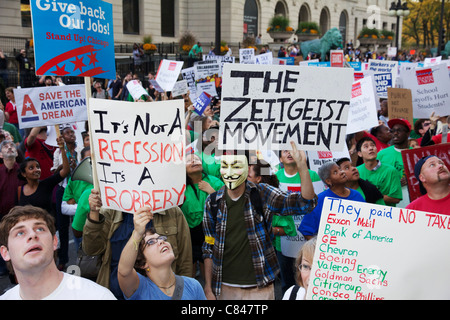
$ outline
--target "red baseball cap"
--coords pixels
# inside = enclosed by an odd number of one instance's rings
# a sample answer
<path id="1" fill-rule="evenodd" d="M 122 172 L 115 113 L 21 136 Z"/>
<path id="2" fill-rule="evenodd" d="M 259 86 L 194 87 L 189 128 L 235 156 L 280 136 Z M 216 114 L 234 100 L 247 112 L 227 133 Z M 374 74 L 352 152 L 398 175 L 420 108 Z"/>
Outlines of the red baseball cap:
<path id="1" fill-rule="evenodd" d="M 397 119 L 392 119 L 388 121 L 388 125 L 391 130 L 393 126 L 397 124 L 400 124 L 406 126 L 410 132 L 412 128 L 411 125 L 408 120 L 401 118 L 395 118 Z"/>

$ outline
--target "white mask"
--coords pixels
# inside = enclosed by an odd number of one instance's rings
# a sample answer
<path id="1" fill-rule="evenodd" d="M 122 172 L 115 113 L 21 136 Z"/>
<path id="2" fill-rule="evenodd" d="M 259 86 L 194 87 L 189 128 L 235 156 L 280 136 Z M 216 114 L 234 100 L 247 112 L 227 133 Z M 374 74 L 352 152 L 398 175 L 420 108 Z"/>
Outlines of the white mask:
<path id="1" fill-rule="evenodd" d="M 247 180 L 248 174 L 248 164 L 247 159 L 245 155 L 223 155 L 221 159 L 221 165 L 220 172 L 223 180 L 228 188 L 231 190 L 235 189 Z"/>

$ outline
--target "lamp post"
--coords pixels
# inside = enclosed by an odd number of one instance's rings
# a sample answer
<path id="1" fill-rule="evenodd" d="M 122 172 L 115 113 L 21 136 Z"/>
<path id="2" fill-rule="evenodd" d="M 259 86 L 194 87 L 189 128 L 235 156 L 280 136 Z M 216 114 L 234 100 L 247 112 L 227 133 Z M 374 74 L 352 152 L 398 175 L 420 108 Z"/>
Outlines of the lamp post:
<path id="1" fill-rule="evenodd" d="M 397 3 L 393 2 L 392 1 L 391 6 L 388 13 L 391 16 L 397 16 L 396 29 L 395 45 L 398 50 L 399 44 L 399 39 L 400 35 L 399 33 L 400 17 L 405 17 L 409 15 L 410 11 L 405 1 L 402 5 L 401 0 L 397 0 L 399 1 Z"/>
<path id="2" fill-rule="evenodd" d="M 439 33 L 438 42 L 437 55 L 440 56 L 443 49 L 444 49 L 445 45 L 445 31 L 443 25 L 443 19 L 445 6 L 445 2 L 446 1 L 442 0 L 441 7 L 440 18 L 440 22 Z"/>

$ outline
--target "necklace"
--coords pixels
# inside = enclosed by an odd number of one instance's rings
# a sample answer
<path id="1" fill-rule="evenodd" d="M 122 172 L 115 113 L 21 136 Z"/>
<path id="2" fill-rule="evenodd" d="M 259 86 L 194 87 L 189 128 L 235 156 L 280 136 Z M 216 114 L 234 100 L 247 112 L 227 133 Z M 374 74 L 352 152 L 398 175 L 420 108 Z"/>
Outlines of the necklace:
<path id="1" fill-rule="evenodd" d="M 173 283 L 169 286 L 165 287 L 163 286 L 159 286 L 159 285 L 155 283 L 158 288 L 163 289 L 167 292 L 168 290 L 174 286 L 176 282 L 176 278 L 175 278 Z"/>

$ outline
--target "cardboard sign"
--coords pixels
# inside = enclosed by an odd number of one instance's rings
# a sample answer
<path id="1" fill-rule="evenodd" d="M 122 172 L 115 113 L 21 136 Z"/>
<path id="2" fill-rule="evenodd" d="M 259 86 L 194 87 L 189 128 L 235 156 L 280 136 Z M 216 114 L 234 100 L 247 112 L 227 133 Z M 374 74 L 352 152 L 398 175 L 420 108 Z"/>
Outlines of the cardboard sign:
<path id="1" fill-rule="evenodd" d="M 407 120 L 412 124 L 414 123 L 413 118 L 413 113 L 411 89 L 395 88 L 388 88 L 388 110 L 389 118 L 394 119 L 399 118 L 403 118 Z"/>
<path id="2" fill-rule="evenodd" d="M 163 59 L 160 63 L 155 79 L 158 83 L 161 88 L 167 92 L 172 91 L 173 87 L 177 81 L 184 62 L 181 62 Z"/>
<path id="3" fill-rule="evenodd" d="M 371 75 L 353 83 L 352 88 L 352 97 L 348 116 L 347 133 L 348 134 L 366 130 L 370 128 L 378 126 L 377 106 L 379 103 L 378 95 L 377 97 Z"/>
<path id="4" fill-rule="evenodd" d="M 413 118 L 429 118 L 434 111 L 435 115 L 444 116 L 450 115 L 450 79 L 446 64 L 440 64 L 423 68 L 419 68 L 407 70 L 403 70 L 401 75 L 403 88 L 411 89 L 413 108 Z"/>
<path id="5" fill-rule="evenodd" d="M 109 79 L 116 79 L 112 4 L 102 1 L 93 1 L 59 0 L 57 1 L 30 1 L 32 18 L 36 68 L 36 75 L 70 76 L 93 77 Z"/>
<path id="6" fill-rule="evenodd" d="M 290 140 L 294 141 L 302 150 L 325 150 L 340 151 L 346 148 L 345 138 L 347 122 L 347 117 L 351 95 L 351 87 L 353 80 L 353 69 L 347 68 L 325 68 L 267 65 L 238 65 L 228 64 L 224 66 L 219 141 L 219 150 L 276 150 L 291 149 Z"/>
<path id="7" fill-rule="evenodd" d="M 403 160 L 405 173 L 408 184 L 408 189 L 411 203 L 413 201 L 422 195 L 420 191 L 419 182 L 415 177 L 414 172 L 414 167 L 418 160 L 429 155 L 435 155 L 441 159 L 446 165 L 450 170 L 450 143 L 445 143 L 443 144 L 438 144 L 430 146 L 406 150 L 402 150 L 401 154 Z"/>
<path id="8" fill-rule="evenodd" d="M 381 98 L 387 98 L 387 87 L 395 87 L 397 75 L 398 75 L 398 62 L 396 61 L 378 60 L 370 59 L 368 65 L 368 70 L 373 71 L 374 75 L 374 79 L 377 91 L 378 96 Z"/>
<path id="9" fill-rule="evenodd" d="M 87 114 L 85 87 L 84 85 L 68 85 L 62 86 L 41 87 L 18 89 L 14 89 L 19 125 L 20 128 L 29 128 L 41 126 L 62 124 L 63 123 L 71 123 L 81 121 L 86 121 L 88 117 Z"/>
<path id="10" fill-rule="evenodd" d="M 92 131 L 92 140 L 95 157 L 99 183 L 103 207 L 133 213 L 142 206 L 150 206 L 154 213 L 181 205 L 184 201 L 185 181 L 185 165 L 184 161 L 185 140 L 184 104 L 182 99 L 148 103 L 125 102 L 101 99 L 90 99 L 89 103 L 91 114 L 90 119 Z"/>
<path id="11" fill-rule="evenodd" d="M 450 267 L 450 257 L 443 253 L 441 244 L 450 244 L 449 216 L 353 201 L 326 197 L 324 201 L 317 241 L 306 298 L 314 300 L 371 300 L 416 299 L 450 299 L 450 275 L 448 271 Z M 415 275 L 418 281 L 411 281 Z M 422 239 L 427 239 L 426 244 Z"/>

